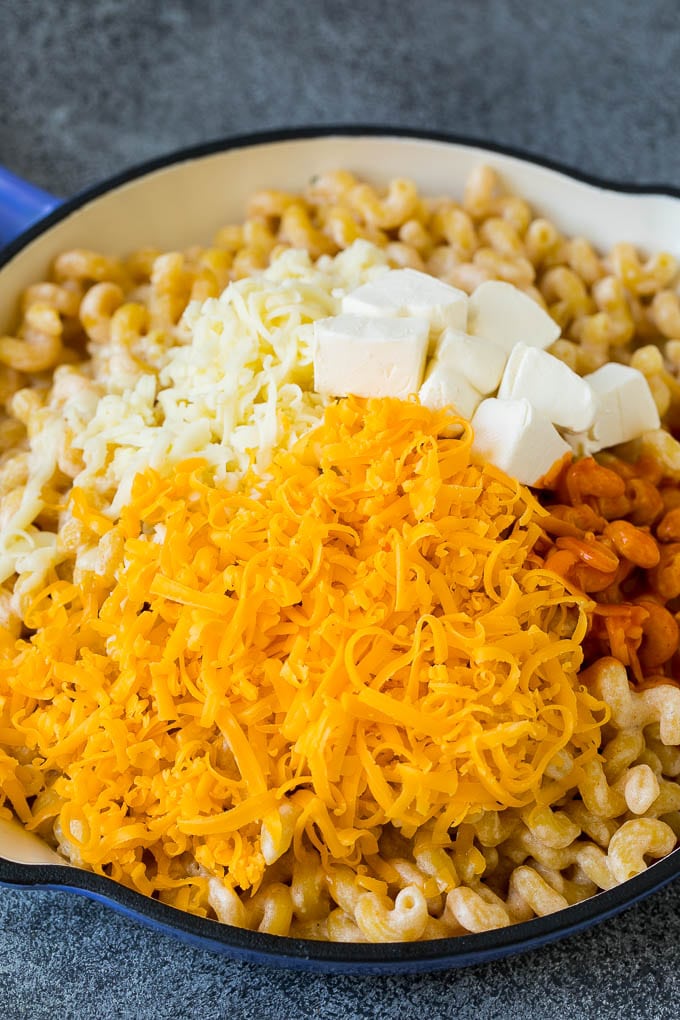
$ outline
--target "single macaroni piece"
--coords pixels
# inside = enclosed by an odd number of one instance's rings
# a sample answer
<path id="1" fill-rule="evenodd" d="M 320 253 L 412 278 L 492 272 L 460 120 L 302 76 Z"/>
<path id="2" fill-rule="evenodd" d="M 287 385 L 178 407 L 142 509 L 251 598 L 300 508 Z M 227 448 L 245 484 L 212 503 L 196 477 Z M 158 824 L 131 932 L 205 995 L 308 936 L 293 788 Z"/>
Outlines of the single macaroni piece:
<path id="1" fill-rule="evenodd" d="M 247 916 L 245 907 L 233 889 L 217 878 L 213 877 L 208 880 L 208 901 L 220 922 L 240 927 L 245 927 L 247 923 Z"/>
<path id="2" fill-rule="evenodd" d="M 439 245 L 439 250 L 444 251 L 451 250 L 451 254 L 460 261 L 468 261 L 479 246 L 479 238 L 472 219 L 468 213 L 452 202 L 446 202 L 439 205 L 433 213 L 430 226 L 429 236 L 433 245 Z M 440 244 L 445 241 L 445 245 Z"/>
<path id="3" fill-rule="evenodd" d="M 417 886 L 426 898 L 430 914 L 439 915 L 443 908 L 442 896 L 438 889 L 438 885 L 434 878 L 422 872 L 417 865 L 406 859 L 392 859 L 387 862 L 389 867 L 393 869 L 395 873 L 392 884 L 400 890 L 412 885 Z"/>
<path id="4" fill-rule="evenodd" d="M 507 282 L 519 288 L 529 287 L 534 283 L 535 277 L 534 267 L 528 259 L 522 256 L 510 256 L 502 254 L 493 248 L 483 246 L 476 251 L 472 261 L 474 266 L 485 274 L 487 279 L 495 279 Z"/>
<path id="5" fill-rule="evenodd" d="M 475 831 L 473 824 L 462 824 L 458 828 L 453 846 L 452 856 L 455 869 L 461 881 L 467 885 L 474 885 L 479 876 L 484 873 L 486 866 L 485 858 L 479 849 L 474 845 Z"/>
<path id="6" fill-rule="evenodd" d="M 261 849 L 266 863 L 270 865 L 283 856 L 290 846 L 293 838 L 297 817 L 299 813 L 294 804 L 286 800 L 279 809 L 264 819 L 261 826 Z"/>
<path id="7" fill-rule="evenodd" d="M 508 908 L 489 890 L 480 885 L 475 889 L 465 886 L 461 886 L 448 893 L 446 901 L 446 915 L 453 919 L 467 932 L 478 933 L 508 926 L 511 922 Z"/>
<path id="8" fill-rule="evenodd" d="M 271 882 L 259 890 L 250 900 L 245 902 L 246 926 L 264 933 L 276 935 L 287 935 L 290 930 L 293 914 L 293 905 L 290 886 L 279 882 Z"/>
<path id="9" fill-rule="evenodd" d="M 548 310 L 552 317 L 564 328 L 576 318 L 587 314 L 593 310 L 593 302 L 583 281 L 572 269 L 564 266 L 556 266 L 547 270 L 541 279 L 540 290 L 547 304 Z"/>
<path id="10" fill-rule="evenodd" d="M 630 768 L 622 779 L 623 792 L 627 807 L 634 815 L 642 815 L 648 812 L 659 796 L 660 791 L 659 780 L 648 764 L 640 764 Z"/>
<path id="11" fill-rule="evenodd" d="M 423 845 L 424 841 L 422 838 L 416 840 L 414 848 L 414 856 L 416 864 L 421 873 L 434 878 L 439 890 L 444 893 L 448 892 L 459 884 L 459 878 L 453 861 L 450 855 L 443 848 Z"/>
<path id="12" fill-rule="evenodd" d="M 610 871 L 607 853 L 599 847 L 591 844 L 581 846 L 576 855 L 576 866 L 584 876 L 595 884 L 598 889 L 607 890 L 615 887 L 617 881 Z"/>
<path id="13" fill-rule="evenodd" d="M 524 245 L 517 231 L 509 221 L 501 217 L 489 217 L 482 225 L 479 232 L 480 239 L 500 255 L 512 258 L 516 256 L 524 259 Z"/>
<path id="14" fill-rule="evenodd" d="M 648 313 L 652 322 L 662 336 L 674 340 L 680 339 L 680 298 L 677 293 L 671 290 L 660 290 L 655 295 L 649 306 Z"/>
<path id="15" fill-rule="evenodd" d="M 320 862 L 311 855 L 302 860 L 296 860 L 293 866 L 291 882 L 291 895 L 295 916 L 301 921 L 318 921 L 329 916 L 329 897 L 325 874 Z"/>
<path id="16" fill-rule="evenodd" d="M 356 903 L 354 914 L 358 927 L 370 942 L 416 941 L 422 937 L 428 921 L 428 904 L 421 890 L 416 885 L 409 885 L 400 890 L 392 904 L 388 899 L 369 892 L 360 895 Z"/>
<path id="17" fill-rule="evenodd" d="M 397 228 L 412 217 L 419 204 L 419 197 L 413 182 L 405 179 L 395 179 L 390 184 L 385 198 L 380 198 L 375 189 L 366 184 L 357 184 L 349 193 L 349 206 L 371 225 L 386 230 Z"/>
<path id="18" fill-rule="evenodd" d="M 560 234 L 553 223 L 547 219 L 539 217 L 530 221 L 527 227 L 524 240 L 526 254 L 537 268 L 551 265 L 557 260 L 565 244 L 564 238 Z"/>
<path id="19" fill-rule="evenodd" d="M 93 343 L 105 343 L 110 339 L 111 321 L 114 314 L 124 302 L 124 291 L 118 284 L 107 282 L 102 282 L 90 288 L 81 301 L 79 312 L 81 322 L 88 337 Z"/>
<path id="20" fill-rule="evenodd" d="M 355 874 L 347 867 L 338 867 L 328 874 L 327 879 L 331 897 L 344 913 L 350 917 L 354 917 L 357 904 L 362 892 L 356 881 Z"/>
<path id="21" fill-rule="evenodd" d="M 536 869 L 529 866 L 520 866 L 513 871 L 510 880 L 507 903 L 509 912 L 519 919 L 527 919 L 532 916 L 544 916 L 567 907 L 569 903 L 565 896 L 555 890 L 539 873 Z"/>
<path id="22" fill-rule="evenodd" d="M 522 813 L 522 818 L 533 837 L 539 840 L 549 848 L 560 849 L 567 847 L 580 835 L 581 828 L 562 811 L 554 811 L 548 807 L 539 808 L 527 809 Z"/>
<path id="23" fill-rule="evenodd" d="M 493 214 L 495 204 L 500 196 L 500 181 L 491 167 L 482 165 L 473 170 L 469 176 L 464 190 L 463 205 L 467 212 L 475 219 L 480 220 Z"/>
<path id="24" fill-rule="evenodd" d="M 351 916 L 340 908 L 331 911 L 328 917 L 327 924 L 328 937 L 330 941 L 336 942 L 359 943 L 371 941 L 364 934 L 355 922 Z"/>
<path id="25" fill-rule="evenodd" d="M 578 785 L 583 802 L 588 810 L 593 814 L 602 818 L 614 818 L 624 813 L 626 806 L 625 799 L 622 793 L 613 786 L 609 785 L 601 762 L 593 760 L 582 767 L 582 778 Z"/>
<path id="26" fill-rule="evenodd" d="M 645 735 L 642 729 L 620 730 L 613 738 L 606 743 L 602 749 L 603 763 L 603 769 L 607 782 L 614 783 L 636 761 L 645 748 Z"/>
<path id="27" fill-rule="evenodd" d="M 641 818 L 624 822 L 611 839 L 607 855 L 607 863 L 610 871 L 617 882 L 624 882 L 647 869 L 646 857 L 659 858 L 671 852 L 676 844 L 675 832 L 668 825 L 657 819 L 645 819 Z"/>
<path id="28" fill-rule="evenodd" d="M 614 723 L 622 729 L 636 728 L 641 729 L 652 723 L 658 723 L 660 738 L 663 744 L 676 746 L 680 745 L 680 688 L 669 685 L 654 687 L 638 692 L 631 690 L 625 667 L 612 657 L 598 661 L 584 673 L 584 682 L 610 706 Z M 611 809 L 616 802 L 615 795 L 605 793 L 597 769 L 594 765 L 588 772 L 593 781 L 589 783 L 589 791 L 603 799 L 600 803 L 609 805 L 604 810 Z M 595 785 L 599 790 L 595 794 Z"/>

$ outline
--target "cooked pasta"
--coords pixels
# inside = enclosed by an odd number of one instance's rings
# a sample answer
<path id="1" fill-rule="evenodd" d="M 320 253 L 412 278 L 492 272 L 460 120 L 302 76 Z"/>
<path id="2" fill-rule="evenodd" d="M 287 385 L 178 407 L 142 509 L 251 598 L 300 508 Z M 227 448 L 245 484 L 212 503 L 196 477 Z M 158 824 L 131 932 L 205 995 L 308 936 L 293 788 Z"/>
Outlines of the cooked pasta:
<path id="1" fill-rule="evenodd" d="M 212 247 L 168 253 L 149 248 L 119 259 L 84 248 L 60 254 L 49 279 L 27 288 L 15 334 L 0 339 L 0 812 L 15 816 L 70 860 L 173 906 L 218 921 L 274 934 L 343 941 L 407 941 L 481 932 L 554 912 L 633 877 L 674 849 L 680 829 L 680 686 L 677 682 L 680 596 L 680 445 L 673 436 L 680 410 L 680 329 L 676 262 L 666 253 L 643 255 L 624 242 L 601 255 L 583 238 L 566 238 L 520 196 L 506 194 L 492 168 L 479 167 L 460 199 L 424 196 L 406 179 L 379 189 L 343 170 L 314 177 L 302 195 L 267 190 L 252 196 L 244 224 L 221 227 Z M 613 360 L 632 365 L 646 378 L 663 425 L 618 449 L 560 464 L 548 486 L 535 493 L 473 453 L 471 424 L 450 410 L 431 411 L 412 399 L 334 400 L 312 391 L 312 323 L 339 311 L 341 296 L 393 266 L 425 271 L 469 293 L 487 279 L 511 283 L 547 310 L 563 332 L 550 351 L 582 376 Z"/>

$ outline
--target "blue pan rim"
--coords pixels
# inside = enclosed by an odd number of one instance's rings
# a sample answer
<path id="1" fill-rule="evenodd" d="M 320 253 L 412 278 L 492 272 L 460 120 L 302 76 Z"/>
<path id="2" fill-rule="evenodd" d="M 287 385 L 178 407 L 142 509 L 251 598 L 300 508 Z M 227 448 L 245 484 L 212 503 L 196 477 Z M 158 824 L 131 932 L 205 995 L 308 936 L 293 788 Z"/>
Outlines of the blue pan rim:
<path id="1" fill-rule="evenodd" d="M 371 944 L 330 943 L 275 936 L 229 926 L 177 910 L 98 875 L 71 867 L 22 865 L 0 858 L 0 886 L 73 892 L 102 903 L 121 914 L 194 946 L 235 957 L 244 961 L 282 967 L 335 973 L 380 974 L 431 971 L 479 964 L 542 946 L 612 917 L 670 883 L 680 872 L 680 849 L 621 885 L 554 914 L 489 932 L 417 943 Z M 95 199 L 131 181 L 170 166 L 231 150 L 275 143 L 327 137 L 389 137 L 455 144 L 510 157 L 548 169 L 600 189 L 632 195 L 659 195 L 680 199 L 680 188 L 665 184 L 617 182 L 582 172 L 561 163 L 512 146 L 498 144 L 468 136 L 389 125 L 337 124 L 304 126 L 235 135 L 184 148 L 135 165 L 76 194 L 24 231 L 0 252 L 0 269 L 43 232 Z"/>
<path id="2" fill-rule="evenodd" d="M 639 875 L 608 891 L 604 891 L 554 914 L 482 933 L 415 943 L 335 943 L 276 936 L 226 925 L 176 909 L 96 874 L 68 866 L 54 865 L 22 865 L 0 858 L 0 886 L 75 893 L 103 904 L 124 916 L 194 947 L 233 957 L 242 961 L 292 969 L 333 973 L 378 974 L 427 972 L 477 965 L 547 945 L 613 917 L 672 882 L 680 870 L 680 850 L 676 850 Z"/>

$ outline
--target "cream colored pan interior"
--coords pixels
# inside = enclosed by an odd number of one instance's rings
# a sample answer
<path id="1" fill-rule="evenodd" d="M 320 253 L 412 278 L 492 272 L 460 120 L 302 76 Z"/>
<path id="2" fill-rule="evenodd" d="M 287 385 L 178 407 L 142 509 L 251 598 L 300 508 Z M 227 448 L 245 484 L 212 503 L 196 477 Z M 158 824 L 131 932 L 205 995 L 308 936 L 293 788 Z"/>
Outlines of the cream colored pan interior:
<path id="1" fill-rule="evenodd" d="M 55 254 L 77 245 L 117 255 L 151 244 L 167 250 L 209 241 L 218 226 L 242 220 L 248 196 L 259 188 L 299 189 L 315 174 L 341 166 L 378 184 L 398 175 L 414 179 L 424 194 L 460 195 L 470 170 L 484 162 L 498 170 L 508 188 L 526 198 L 536 209 L 572 235 L 582 234 L 601 248 L 623 239 L 650 251 L 667 250 L 680 257 L 680 200 L 664 194 L 631 194 L 584 183 L 559 172 L 518 158 L 467 145 L 394 136 L 343 136 L 337 135 L 244 145 L 197 158 L 189 158 L 135 178 L 87 202 L 31 242 L 12 259 L 0 273 L 0 330 L 10 329 L 19 292 L 30 283 L 42 278 Z"/>

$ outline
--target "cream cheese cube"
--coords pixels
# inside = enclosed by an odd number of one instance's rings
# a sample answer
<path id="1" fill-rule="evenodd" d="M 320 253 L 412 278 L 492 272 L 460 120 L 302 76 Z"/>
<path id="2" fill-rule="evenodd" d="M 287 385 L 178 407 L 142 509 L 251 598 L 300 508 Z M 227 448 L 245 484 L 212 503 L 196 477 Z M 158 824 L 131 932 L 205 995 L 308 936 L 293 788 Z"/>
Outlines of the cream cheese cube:
<path id="1" fill-rule="evenodd" d="M 448 370 L 463 375 L 471 385 L 483 395 L 488 395 L 498 388 L 504 369 L 507 357 L 505 349 L 493 341 L 482 337 L 475 337 L 457 330 L 447 329 L 441 336 L 436 349 L 435 360 Z"/>
<path id="2" fill-rule="evenodd" d="M 429 323 L 423 319 L 380 318 L 343 314 L 315 322 L 314 387 L 317 392 L 331 396 L 346 396 L 352 394 L 363 397 L 380 397 L 391 396 L 404 398 L 418 391 L 422 382 L 428 341 Z"/>
<path id="3" fill-rule="evenodd" d="M 425 379 L 419 391 L 419 398 L 422 404 L 433 410 L 440 410 L 451 406 L 460 416 L 469 420 L 484 396 L 462 375 L 441 362 L 435 358 L 431 362 L 427 370 Z"/>
<path id="4" fill-rule="evenodd" d="M 473 449 L 476 454 L 527 485 L 537 485 L 551 470 L 555 464 L 571 453 L 571 448 L 559 434 L 548 418 L 537 411 L 527 399 L 511 400 L 488 398 L 479 405 L 472 419 L 473 436 Z"/>
<path id="5" fill-rule="evenodd" d="M 509 283 L 498 281 L 486 281 L 478 286 L 469 299 L 468 312 L 468 333 L 492 340 L 502 345 L 509 352 L 518 342 L 529 346 L 544 349 L 551 345 L 560 335 L 560 327 L 533 299 Z"/>
<path id="6" fill-rule="evenodd" d="M 580 443 L 585 452 L 591 453 L 632 440 L 647 431 L 660 428 L 660 418 L 654 399 L 646 379 L 642 373 L 632 367 L 615 363 L 608 363 L 584 378 L 593 392 L 595 403 L 594 420 L 586 436 L 577 437 L 576 442 Z"/>
<path id="7" fill-rule="evenodd" d="M 467 324 L 468 297 L 465 292 L 449 285 L 428 274 L 411 269 L 400 269 L 389 271 L 364 284 L 342 298 L 342 313 L 371 316 L 405 317 L 412 316 L 427 319 L 433 339 L 444 329 L 448 327 L 465 331 Z"/>
<path id="8" fill-rule="evenodd" d="M 575 432 L 587 431 L 592 424 L 595 412 L 595 397 L 589 384 L 563 362 L 543 350 L 518 343 L 513 349 L 508 359 L 498 392 L 499 399 L 528 399 L 535 409 L 543 414 L 556 426 Z"/>

